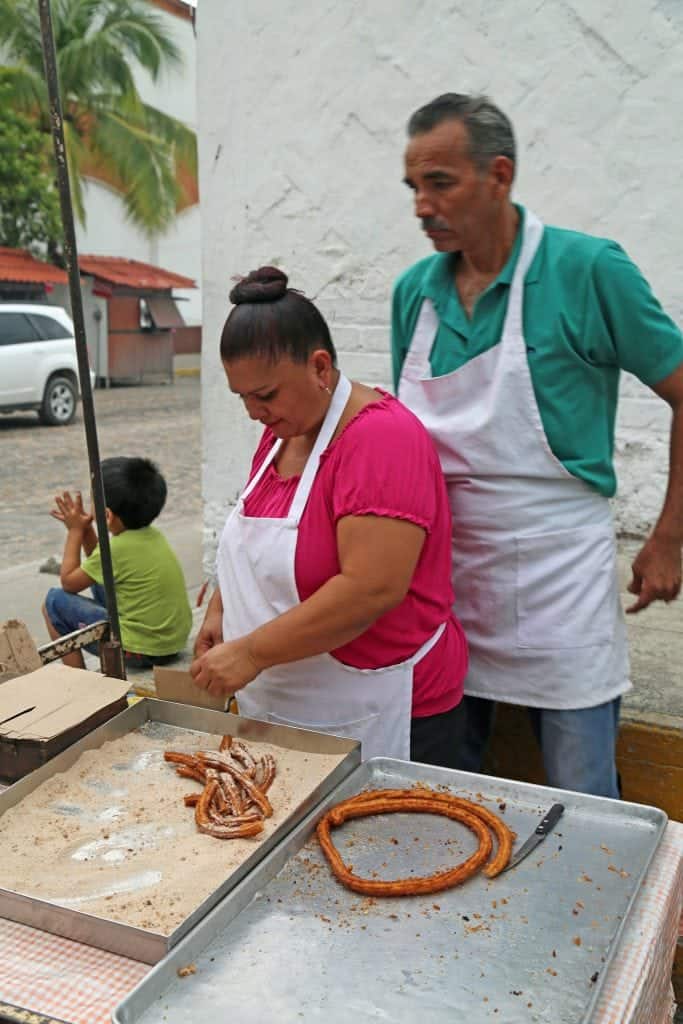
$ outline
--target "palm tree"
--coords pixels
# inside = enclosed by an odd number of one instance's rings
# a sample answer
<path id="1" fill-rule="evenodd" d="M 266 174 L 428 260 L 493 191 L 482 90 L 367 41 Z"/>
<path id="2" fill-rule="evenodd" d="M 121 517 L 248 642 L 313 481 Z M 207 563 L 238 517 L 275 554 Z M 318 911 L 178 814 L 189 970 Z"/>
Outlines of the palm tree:
<path id="1" fill-rule="evenodd" d="M 143 0 L 52 0 L 52 16 L 64 120 L 64 130 L 74 206 L 79 219 L 84 223 L 83 178 L 96 177 L 106 181 L 120 193 L 130 220 L 150 236 L 166 229 L 179 209 L 193 201 L 188 194 L 196 184 L 196 138 L 194 132 L 178 120 L 143 102 L 134 83 L 133 69 L 136 64 L 156 80 L 161 71 L 181 66 L 181 54 L 158 17 Z M 15 108 L 33 116 L 47 135 L 50 134 L 47 91 L 44 74 L 37 0 L 0 0 L 0 49 L 6 62 L 1 78 L 8 83 Z"/>

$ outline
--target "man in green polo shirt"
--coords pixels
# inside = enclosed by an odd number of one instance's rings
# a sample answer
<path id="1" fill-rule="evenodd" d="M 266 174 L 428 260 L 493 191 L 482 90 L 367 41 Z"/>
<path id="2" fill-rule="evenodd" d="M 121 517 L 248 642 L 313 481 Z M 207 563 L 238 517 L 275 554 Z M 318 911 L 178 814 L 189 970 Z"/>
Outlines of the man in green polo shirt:
<path id="1" fill-rule="evenodd" d="M 404 180 L 414 195 L 415 213 L 437 252 L 408 269 L 395 284 L 392 314 L 393 375 L 399 396 L 423 421 L 435 440 L 448 485 L 452 511 L 455 607 L 470 643 L 470 670 L 466 681 L 467 733 L 459 759 L 462 769 L 479 771 L 498 701 L 527 705 L 541 748 L 550 785 L 613 797 L 619 796 L 614 753 L 621 695 L 630 688 L 625 626 L 619 598 L 614 531 L 608 501 L 616 490 L 613 447 L 620 370 L 632 372 L 671 406 L 673 413 L 669 483 L 663 508 L 650 537 L 633 563 L 633 613 L 657 599 L 673 600 L 680 590 L 683 531 L 683 338 L 634 264 L 615 242 L 541 224 L 532 211 L 510 200 L 516 161 L 514 134 L 509 120 L 488 98 L 446 93 L 415 112 L 409 121 Z"/>

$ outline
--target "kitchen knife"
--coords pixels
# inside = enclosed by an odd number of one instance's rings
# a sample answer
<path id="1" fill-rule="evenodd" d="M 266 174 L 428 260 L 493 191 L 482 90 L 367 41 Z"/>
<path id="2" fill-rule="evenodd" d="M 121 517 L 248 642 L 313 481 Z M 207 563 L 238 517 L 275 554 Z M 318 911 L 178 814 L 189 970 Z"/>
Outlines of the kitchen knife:
<path id="1" fill-rule="evenodd" d="M 531 835 L 511 858 L 509 862 L 501 874 L 515 867 L 524 859 L 542 842 L 555 826 L 561 817 L 564 811 L 564 805 L 557 803 L 552 806 Z"/>

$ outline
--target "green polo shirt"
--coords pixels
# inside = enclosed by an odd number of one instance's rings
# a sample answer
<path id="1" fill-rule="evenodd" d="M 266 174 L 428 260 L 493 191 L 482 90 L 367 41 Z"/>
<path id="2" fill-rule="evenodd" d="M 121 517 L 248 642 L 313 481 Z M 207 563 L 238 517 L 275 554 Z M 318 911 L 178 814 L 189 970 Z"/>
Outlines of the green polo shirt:
<path id="1" fill-rule="evenodd" d="M 527 356 L 537 403 L 550 448 L 567 469 L 608 497 L 616 492 L 616 478 L 613 465 L 614 433 L 620 369 L 631 372 L 647 385 L 654 386 L 683 363 L 683 337 L 680 330 L 664 312 L 645 279 L 620 246 L 612 241 L 548 226 L 525 279 L 523 319 Z M 438 253 L 416 263 L 399 278 L 394 288 L 392 312 L 392 348 L 394 384 L 396 388 L 424 297 L 432 299 L 440 324 L 429 360 L 433 376 L 447 375 L 500 341 L 510 287 L 521 244 L 521 224 L 507 264 L 476 302 L 471 319 L 464 313 L 454 283 L 454 254 Z M 516 206 L 523 220 L 525 208 Z"/>

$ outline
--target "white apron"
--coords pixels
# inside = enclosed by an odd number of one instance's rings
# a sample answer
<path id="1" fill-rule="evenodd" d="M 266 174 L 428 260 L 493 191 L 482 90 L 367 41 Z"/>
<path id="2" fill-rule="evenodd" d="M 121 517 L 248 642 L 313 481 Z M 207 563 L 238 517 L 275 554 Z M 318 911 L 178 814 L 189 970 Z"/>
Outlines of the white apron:
<path id="1" fill-rule="evenodd" d="M 608 701 L 630 689 L 625 623 L 619 599 L 614 531 L 608 500 L 568 472 L 550 450 L 537 405 L 527 358 L 522 319 L 524 278 L 540 243 L 544 227 L 536 216 L 527 209 L 521 250 L 510 289 L 501 341 L 451 373 L 433 379 L 429 359 L 439 322 L 431 300 L 424 300 L 399 383 L 398 397 L 418 415 L 435 441 L 446 478 L 453 520 L 453 565 L 456 613 L 464 628 L 469 645 L 470 666 L 464 689 L 468 695 L 542 708 L 579 709 Z"/>
<path id="2" fill-rule="evenodd" d="M 240 713 L 246 716 L 361 740 L 363 758 L 384 755 L 409 760 L 413 673 L 414 666 L 435 644 L 445 628 L 444 622 L 410 660 L 374 671 L 346 666 L 327 653 L 267 669 L 237 694 Z M 295 577 L 295 557 L 299 524 L 317 472 L 321 454 L 329 444 L 351 393 L 351 383 L 341 375 L 321 429 L 303 472 L 286 518 L 249 517 L 244 514 L 244 502 L 280 449 L 282 441 L 277 441 L 225 524 L 218 549 L 217 570 L 223 605 L 223 637 L 225 641 L 243 636 L 300 603 Z"/>

